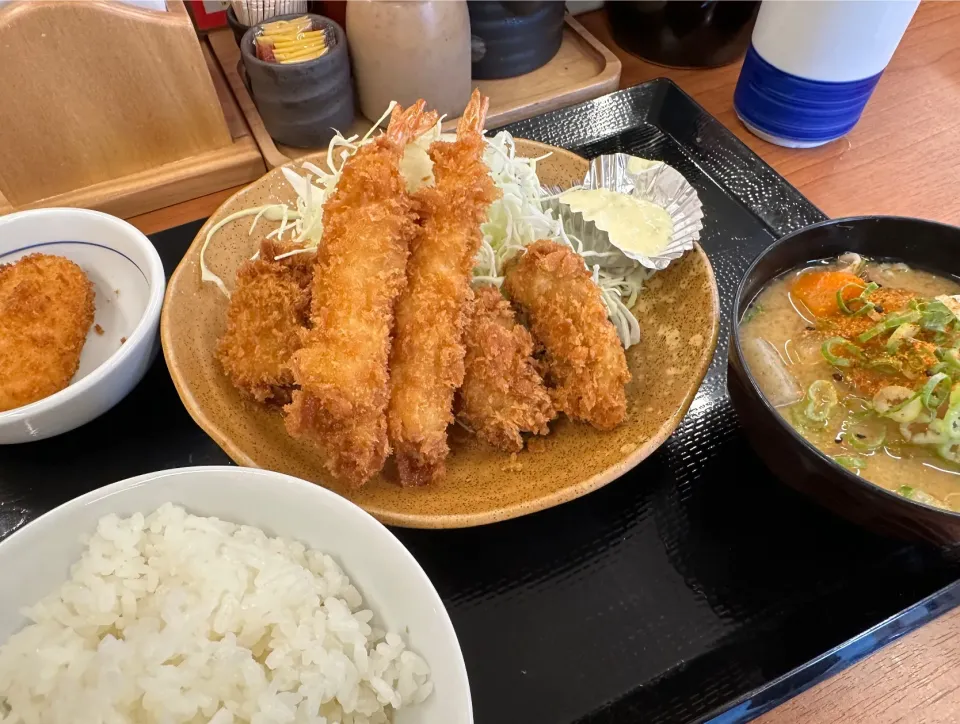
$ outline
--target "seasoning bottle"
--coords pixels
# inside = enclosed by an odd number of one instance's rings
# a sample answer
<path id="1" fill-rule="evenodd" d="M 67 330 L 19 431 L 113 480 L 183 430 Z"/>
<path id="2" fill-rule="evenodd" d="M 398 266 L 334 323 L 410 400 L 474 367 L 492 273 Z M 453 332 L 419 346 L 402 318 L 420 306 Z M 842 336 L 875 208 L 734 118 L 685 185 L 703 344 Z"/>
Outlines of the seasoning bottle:
<path id="1" fill-rule="evenodd" d="M 347 5 L 347 33 L 361 113 L 371 120 L 377 120 L 393 99 L 405 107 L 422 97 L 428 106 L 450 117 L 459 117 L 468 102 L 471 91 L 471 56 L 469 15 L 465 0 L 350 0 Z"/>
<path id="2" fill-rule="evenodd" d="M 816 2 L 801 0 L 782 0 L 762 3 L 734 95 L 734 108 L 746 127 L 756 135 L 775 144 L 791 147 L 815 147 L 842 137 L 854 127 L 899 43 L 919 4 L 919 0 L 820 0 Z"/>

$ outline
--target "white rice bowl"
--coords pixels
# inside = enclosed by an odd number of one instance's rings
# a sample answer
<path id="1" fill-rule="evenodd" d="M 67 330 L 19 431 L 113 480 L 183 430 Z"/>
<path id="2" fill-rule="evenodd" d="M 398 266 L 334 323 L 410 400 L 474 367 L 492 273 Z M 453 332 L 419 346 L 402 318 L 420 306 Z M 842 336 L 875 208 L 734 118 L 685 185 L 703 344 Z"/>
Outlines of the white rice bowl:
<path id="1" fill-rule="evenodd" d="M 437 595 L 420 568 L 392 534 L 353 504 L 319 487 L 275 473 L 238 468 L 194 468 L 149 475 L 103 488 L 57 508 L 0 543 L 0 570 L 5 582 L 0 604 L 0 722 L 215 722 L 359 724 L 470 722 L 472 717 L 466 674 L 453 629 Z"/>

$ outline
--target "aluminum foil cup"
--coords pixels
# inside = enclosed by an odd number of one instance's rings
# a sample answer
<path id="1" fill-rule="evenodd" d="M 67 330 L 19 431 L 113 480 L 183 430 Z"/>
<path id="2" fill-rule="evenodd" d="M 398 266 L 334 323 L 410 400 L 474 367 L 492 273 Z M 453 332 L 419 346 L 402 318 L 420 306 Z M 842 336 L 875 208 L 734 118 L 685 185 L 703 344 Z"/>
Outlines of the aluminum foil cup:
<path id="1" fill-rule="evenodd" d="M 600 156 L 592 160 L 582 185 L 585 189 L 604 188 L 633 196 L 660 206 L 666 210 L 673 222 L 673 233 L 665 248 L 654 256 L 648 256 L 616 246 L 607 233 L 555 198 L 544 199 L 544 206 L 555 211 L 563 222 L 565 230 L 582 241 L 585 249 L 601 252 L 616 251 L 650 269 L 661 270 L 693 247 L 694 242 L 698 241 L 703 224 L 702 206 L 696 191 L 680 172 L 663 162 L 647 160 L 621 153 Z"/>

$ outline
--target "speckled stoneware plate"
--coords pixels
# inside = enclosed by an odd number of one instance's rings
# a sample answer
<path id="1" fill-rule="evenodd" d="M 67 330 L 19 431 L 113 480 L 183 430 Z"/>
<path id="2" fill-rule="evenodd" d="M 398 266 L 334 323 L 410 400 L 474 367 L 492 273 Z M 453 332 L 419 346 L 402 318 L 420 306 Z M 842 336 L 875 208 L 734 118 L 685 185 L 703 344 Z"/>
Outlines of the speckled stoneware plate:
<path id="1" fill-rule="evenodd" d="M 266 203 L 292 201 L 294 195 L 277 168 L 227 200 L 205 224 L 169 282 L 161 323 L 162 346 L 171 375 L 185 406 L 197 423 L 240 465 L 270 469 L 320 483 L 344 495 L 387 524 L 425 528 L 454 528 L 484 524 L 528 514 L 575 499 L 610 483 L 648 457 L 674 431 L 687 410 L 705 374 L 716 347 L 719 324 L 718 292 L 711 264 L 699 245 L 650 280 L 636 305 L 643 339 L 626 354 L 633 379 L 627 388 L 628 419 L 611 433 L 561 419 L 552 424 L 552 431 L 535 450 L 523 450 L 514 462 L 505 454 L 486 448 L 457 426 L 451 426 L 451 453 L 444 482 L 423 488 L 400 488 L 392 464 L 361 489 L 350 489 L 329 479 L 311 447 L 286 435 L 280 413 L 243 400 L 224 375 L 215 356 L 216 341 L 224 329 L 227 300 L 213 284 L 200 284 L 199 252 L 208 228 L 229 214 Z M 237 267 L 256 250 L 260 237 L 248 235 L 250 217 L 228 224 L 214 236 L 205 256 L 209 267 L 231 285 Z M 553 155 L 538 164 L 538 173 L 543 184 L 567 187 L 583 178 L 588 161 L 567 151 L 531 141 L 517 140 L 517 155 L 533 157 L 552 151 Z M 640 477 L 627 484 L 643 484 Z"/>

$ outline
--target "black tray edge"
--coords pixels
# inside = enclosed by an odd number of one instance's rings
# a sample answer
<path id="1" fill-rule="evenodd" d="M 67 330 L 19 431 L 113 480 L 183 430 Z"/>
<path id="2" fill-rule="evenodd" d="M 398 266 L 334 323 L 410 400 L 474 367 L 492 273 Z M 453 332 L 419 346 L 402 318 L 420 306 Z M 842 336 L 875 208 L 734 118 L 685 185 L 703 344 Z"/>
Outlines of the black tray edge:
<path id="1" fill-rule="evenodd" d="M 731 137 L 730 143 L 736 150 L 739 159 L 748 160 L 755 165 L 764 179 L 765 184 L 776 187 L 783 192 L 793 201 L 801 201 L 812 209 L 824 220 L 829 218 L 825 213 L 757 152 L 750 148 L 735 132 L 733 128 L 727 126 L 715 116 L 704 108 L 699 102 L 672 79 L 664 76 L 660 76 L 647 82 L 653 85 L 664 85 L 683 96 L 698 109 L 710 129 L 721 128 Z M 696 160 L 701 167 L 709 167 L 712 178 L 716 178 L 724 181 L 724 186 L 728 192 L 732 191 L 729 180 L 730 170 L 721 169 L 714 159 L 708 155 L 698 154 Z M 770 220 L 761 204 L 746 203 L 753 213 L 764 220 L 774 232 L 782 235 L 786 233 L 779 223 Z M 668 129 L 662 128 L 664 133 L 673 138 Z M 678 139 L 674 138 L 680 146 L 687 147 Z M 699 150 L 699 145 L 694 147 Z"/>
<path id="2" fill-rule="evenodd" d="M 914 631 L 960 605 L 960 580 L 936 592 L 858 635 L 776 679 L 709 713 L 690 724 L 736 724 L 749 721 L 771 710 L 877 652 L 885 646 Z"/>
<path id="3" fill-rule="evenodd" d="M 655 125 L 676 143 L 694 164 L 700 168 L 734 200 L 745 207 L 778 237 L 810 224 L 826 220 L 828 216 L 737 136 L 735 132 L 710 113 L 695 99 L 670 78 L 660 76 L 593 99 L 488 130 L 489 135 L 504 129 L 517 136 L 564 147 L 564 121 L 571 115 L 591 115 L 613 110 L 601 135 L 594 133 L 578 139 L 576 147 L 588 146 L 631 129 L 634 123 L 615 111 L 625 107 L 646 106 L 641 114 L 644 122 Z M 680 96 L 697 110 L 692 123 L 696 130 L 693 141 L 678 139 L 668 128 L 669 124 L 660 124 L 654 120 L 669 114 L 678 107 L 671 101 L 671 96 Z M 718 156 L 714 153 L 721 135 L 723 139 L 721 146 L 729 149 L 730 153 Z M 766 197 L 755 194 L 758 184 L 767 190 Z M 637 101 L 646 96 L 645 104 Z"/>

